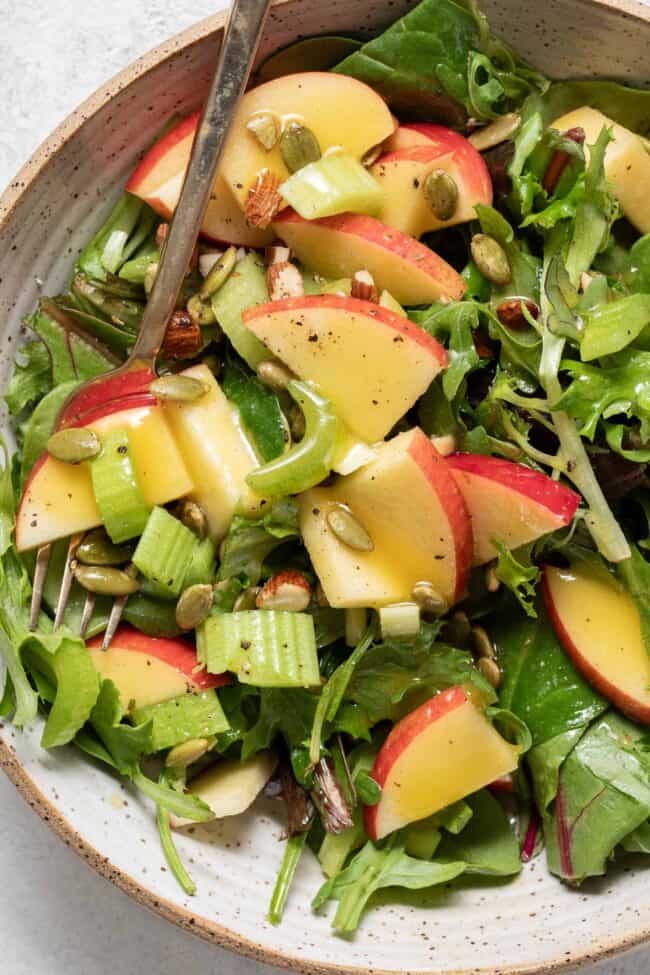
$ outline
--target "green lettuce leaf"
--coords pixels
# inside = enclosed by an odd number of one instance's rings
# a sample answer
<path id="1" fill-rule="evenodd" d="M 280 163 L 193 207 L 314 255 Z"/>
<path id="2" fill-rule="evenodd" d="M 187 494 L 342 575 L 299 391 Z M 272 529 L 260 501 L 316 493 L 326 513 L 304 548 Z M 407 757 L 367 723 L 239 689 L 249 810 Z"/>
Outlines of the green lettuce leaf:
<path id="1" fill-rule="evenodd" d="M 24 657 L 29 669 L 41 671 L 55 689 L 55 696 L 47 718 L 41 741 L 42 748 L 50 748 L 69 743 L 90 717 L 99 694 L 100 681 L 89 652 L 81 638 L 63 636 L 55 653 L 47 652 L 37 634 L 25 643 Z"/>
<path id="2" fill-rule="evenodd" d="M 573 360 L 562 360 L 561 370 L 570 377 L 571 381 L 556 404 L 554 410 L 563 412 L 578 422 L 581 436 L 593 441 L 600 420 L 621 414 L 637 418 L 640 422 L 640 435 L 643 440 L 650 438 L 650 352 L 631 349 L 625 349 L 609 359 L 606 367 L 590 365 Z"/>
<path id="3" fill-rule="evenodd" d="M 596 306 L 583 316 L 584 329 L 580 345 L 580 354 L 583 362 L 615 354 L 635 342 L 641 335 L 644 339 L 642 347 L 646 348 L 647 340 L 643 336 L 644 331 L 650 322 L 650 294 L 637 293 Z"/>
<path id="4" fill-rule="evenodd" d="M 426 311 L 410 313 L 410 318 L 447 348 L 449 352 L 449 364 L 442 376 L 442 389 L 447 400 L 453 400 L 466 376 L 481 364 L 473 339 L 473 330 L 477 328 L 479 323 L 479 305 L 474 302 L 456 302 L 445 305 L 434 305 Z"/>
<path id="5" fill-rule="evenodd" d="M 539 569 L 530 562 L 530 547 L 523 550 L 518 550 L 518 555 L 526 560 L 528 564 L 518 561 L 516 555 L 494 538 L 493 543 L 499 553 L 496 568 L 496 576 L 512 593 L 528 617 L 536 618 L 535 600 L 537 584 L 540 577 Z"/>
<path id="6" fill-rule="evenodd" d="M 250 585 L 255 585 L 261 579 L 263 563 L 273 550 L 289 539 L 299 537 L 297 505 L 294 500 L 286 498 L 275 501 L 265 513 L 256 518 L 234 517 L 228 534 L 222 544 L 221 553 L 221 562 L 218 575 L 219 580 L 226 580 L 233 576 L 244 575 Z"/>
<path id="7" fill-rule="evenodd" d="M 153 752 L 152 743 L 153 723 L 151 719 L 135 727 L 123 722 L 124 713 L 118 689 L 111 680 L 102 680 L 98 698 L 90 716 L 90 723 L 111 759 L 111 764 L 123 775 L 133 777 L 139 769 L 142 757 Z"/>

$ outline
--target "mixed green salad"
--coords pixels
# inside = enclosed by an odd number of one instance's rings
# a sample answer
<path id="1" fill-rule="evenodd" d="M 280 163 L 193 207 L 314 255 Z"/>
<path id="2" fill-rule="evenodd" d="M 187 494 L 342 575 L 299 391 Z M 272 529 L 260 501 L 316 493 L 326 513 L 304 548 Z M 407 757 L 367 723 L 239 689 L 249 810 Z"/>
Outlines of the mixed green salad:
<path id="1" fill-rule="evenodd" d="M 316 856 L 324 873 L 314 911 L 336 900 L 333 927 L 350 934 L 380 887 L 423 889 L 466 875 L 513 879 L 539 854 L 559 880 L 577 885 L 630 855 L 650 852 L 650 148 L 650 93 L 605 80 L 554 82 L 526 64 L 491 32 L 472 0 L 426 0 L 369 43 L 338 37 L 308 39 L 270 58 L 241 104 L 155 374 L 142 365 L 82 405 L 68 399 L 81 384 L 122 364 L 135 341 L 177 200 L 198 116 L 170 120 L 132 175 L 126 191 L 79 256 L 66 292 L 39 300 L 5 394 L 18 448 L 5 451 L 0 487 L 0 649 L 6 665 L 0 712 L 21 728 L 44 716 L 43 748 L 73 745 L 154 801 L 164 856 L 187 895 L 196 888 L 174 845 L 173 830 L 244 812 L 262 792 L 285 804 L 286 840 L 268 918 L 278 924 L 302 858 Z M 40 616 L 29 625 L 34 568 L 47 562 Z M 65 573 L 73 579 L 63 618 L 53 623 Z M 110 614 L 122 619 L 110 642 L 104 638 Z"/>

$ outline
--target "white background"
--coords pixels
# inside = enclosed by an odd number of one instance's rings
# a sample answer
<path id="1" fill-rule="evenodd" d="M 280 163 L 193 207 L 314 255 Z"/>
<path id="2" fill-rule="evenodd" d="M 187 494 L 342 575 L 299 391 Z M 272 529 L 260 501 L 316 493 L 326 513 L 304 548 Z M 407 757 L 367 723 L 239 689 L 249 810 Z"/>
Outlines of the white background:
<path id="1" fill-rule="evenodd" d="M 200 942 L 143 909 L 94 873 L 57 839 L 21 799 L 7 779 L 0 775 L 0 957 L 3 970 L 14 975 L 165 975 L 269 975 L 274 969 L 253 963 Z M 78 103 L 114 73 L 165 38 L 225 5 L 226 0 L 184 0 L 180 3 L 155 0 L 0 0 L 0 187 L 4 186 L 36 146 Z M 641 975 L 650 969 L 650 952 L 590 968 L 588 975 Z"/>

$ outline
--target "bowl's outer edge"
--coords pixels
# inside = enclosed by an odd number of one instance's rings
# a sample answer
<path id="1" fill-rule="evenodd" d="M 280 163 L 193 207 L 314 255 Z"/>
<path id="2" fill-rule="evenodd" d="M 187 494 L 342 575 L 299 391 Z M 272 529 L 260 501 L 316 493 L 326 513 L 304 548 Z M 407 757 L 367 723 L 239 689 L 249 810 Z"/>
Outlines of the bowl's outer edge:
<path id="1" fill-rule="evenodd" d="M 225 927 L 198 917 L 153 893 L 123 870 L 118 869 L 79 834 L 50 800 L 46 798 L 16 758 L 10 745 L 0 737 L 0 767 L 30 806 L 62 840 L 96 871 L 146 908 L 205 940 L 260 962 L 316 975 L 344 975 L 350 973 L 369 975 L 395 975 L 395 970 L 321 964 L 259 945 Z M 45 139 L 19 171 L 0 198 L 0 230 L 10 219 L 15 206 L 64 145 L 115 95 L 180 51 L 200 42 L 211 34 L 219 35 L 225 22 L 226 14 L 219 14 L 200 21 L 144 55 L 104 84 L 83 102 Z M 650 927 L 579 956 L 538 964 L 503 968 L 447 970 L 444 975 L 552 975 L 574 971 L 589 963 L 600 962 L 650 942 Z M 643 25 L 645 31 L 650 23 L 650 7 L 639 0 L 574 0 L 575 6 L 582 6 L 586 14 L 596 8 Z M 273 8 L 297 6 L 302 0 L 274 0 Z M 409 975 L 435 975 L 429 967 L 420 973 L 410 971 Z"/>

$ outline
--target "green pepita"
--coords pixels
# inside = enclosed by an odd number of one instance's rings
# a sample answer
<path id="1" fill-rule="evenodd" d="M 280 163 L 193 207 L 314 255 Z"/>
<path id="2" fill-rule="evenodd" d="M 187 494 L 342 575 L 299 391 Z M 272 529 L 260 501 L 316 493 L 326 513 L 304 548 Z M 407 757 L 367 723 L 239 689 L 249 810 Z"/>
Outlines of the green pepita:
<path id="1" fill-rule="evenodd" d="M 502 675 L 499 667 L 494 659 L 483 657 L 477 662 L 477 667 L 480 672 L 491 685 L 493 688 L 498 689 L 501 683 Z"/>
<path id="2" fill-rule="evenodd" d="M 101 444 L 99 439 L 92 429 L 81 427 L 71 427 L 59 431 L 51 435 L 47 442 L 47 449 L 49 454 L 56 459 L 71 464 L 77 464 L 83 461 L 91 459 L 99 454 L 101 450 Z"/>
<path id="3" fill-rule="evenodd" d="M 511 137 L 520 125 L 521 119 L 519 114 L 515 113 L 509 113 L 498 118 L 488 125 L 478 129 L 470 135 L 468 140 L 480 153 L 505 141 Z"/>
<path id="4" fill-rule="evenodd" d="M 279 145 L 282 158 L 288 170 L 292 173 L 321 158 L 321 148 L 315 135 L 308 127 L 296 122 L 292 122 L 286 127 L 281 136 Z"/>
<path id="5" fill-rule="evenodd" d="M 183 769 L 193 764 L 205 755 L 209 749 L 210 743 L 208 739 L 202 738 L 197 738 L 182 743 L 171 749 L 167 756 L 165 763 L 167 767 Z"/>
<path id="6" fill-rule="evenodd" d="M 423 191 L 427 204 L 436 218 L 442 221 L 448 221 L 454 216 L 458 203 L 458 188 L 454 179 L 445 170 L 437 169 L 428 173 L 423 183 Z"/>
<path id="7" fill-rule="evenodd" d="M 207 584 L 196 584 L 185 590 L 180 597 L 176 606 L 175 616 L 177 625 L 184 630 L 194 629 L 206 619 L 212 606 L 214 593 L 212 586 Z"/>
<path id="8" fill-rule="evenodd" d="M 427 581 L 417 582 L 412 591 L 412 596 L 413 600 L 419 607 L 422 612 L 440 616 L 444 615 L 447 611 L 449 607 L 446 601 L 434 587 L 430 582 Z"/>
<path id="9" fill-rule="evenodd" d="M 331 532 L 341 543 L 354 550 L 369 552 L 374 550 L 373 540 L 365 528 L 348 507 L 342 504 L 334 504 L 326 514 L 326 522 Z"/>
<path id="10" fill-rule="evenodd" d="M 300 442 L 304 437 L 306 429 L 306 422 L 303 412 L 297 404 L 292 404 L 289 410 L 287 418 L 292 441 L 296 443 Z"/>
<path id="11" fill-rule="evenodd" d="M 279 117 L 276 113 L 269 111 L 261 111 L 253 114 L 246 123 L 246 127 L 265 150 L 269 151 L 274 148 L 280 136 L 281 125 L 281 121 Z"/>
<path id="12" fill-rule="evenodd" d="M 204 281 L 199 292 L 199 296 L 202 301 L 206 301 L 222 287 L 232 272 L 237 262 L 237 248 L 231 245 L 214 264 Z M 201 324 L 207 324 L 205 321 Z"/>
<path id="13" fill-rule="evenodd" d="M 93 593 L 117 597 L 126 596 L 138 591 L 139 583 L 127 571 L 109 566 L 85 565 L 75 562 L 73 566 L 73 574 L 82 587 Z"/>
<path id="14" fill-rule="evenodd" d="M 257 597 L 260 591 L 260 587 L 249 587 L 242 592 L 237 598 L 232 609 L 236 612 L 251 610 L 256 609 L 256 603 Z"/>
<path id="15" fill-rule="evenodd" d="M 209 302 L 204 302 L 199 294 L 195 294 L 189 300 L 186 307 L 187 311 L 192 319 L 200 325 L 210 325 L 216 323 L 216 317 Z"/>
<path id="16" fill-rule="evenodd" d="M 496 655 L 495 648 L 486 630 L 481 626 L 473 626 L 471 633 L 475 654 L 481 659 L 485 658 L 494 659 Z"/>
<path id="17" fill-rule="evenodd" d="M 149 387 L 150 392 L 159 399 L 183 402 L 194 402 L 206 394 L 208 390 L 205 384 L 196 378 L 179 374 L 171 374 L 159 377 L 152 382 Z"/>
<path id="18" fill-rule="evenodd" d="M 180 521 L 201 539 L 206 537 L 208 529 L 207 517 L 204 511 L 196 502 L 187 499 L 183 499 L 179 504 L 177 513 Z"/>
<path id="19" fill-rule="evenodd" d="M 498 286 L 503 286 L 510 282 L 512 274 L 510 264 L 506 253 L 500 244 L 493 237 L 481 233 L 473 236 L 470 244 L 471 254 L 474 261 L 482 275 L 489 281 Z"/>
<path id="20" fill-rule="evenodd" d="M 133 552 L 133 545 L 116 545 L 109 538 L 103 528 L 98 528 L 87 533 L 77 547 L 75 553 L 75 558 L 80 562 L 86 565 L 97 566 L 117 566 L 128 562 Z"/>
<path id="21" fill-rule="evenodd" d="M 285 391 L 289 381 L 292 381 L 295 377 L 289 369 L 280 362 L 273 360 L 268 360 L 260 363 L 257 369 L 257 373 L 258 377 L 262 383 L 277 392 Z"/>

